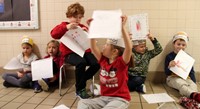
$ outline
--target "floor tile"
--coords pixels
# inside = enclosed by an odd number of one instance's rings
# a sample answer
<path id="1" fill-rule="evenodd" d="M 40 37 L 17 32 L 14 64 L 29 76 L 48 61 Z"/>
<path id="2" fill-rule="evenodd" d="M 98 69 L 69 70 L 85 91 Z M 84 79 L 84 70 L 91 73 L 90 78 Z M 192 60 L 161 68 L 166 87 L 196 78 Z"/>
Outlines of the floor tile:
<path id="1" fill-rule="evenodd" d="M 18 96 L 12 95 L 6 95 L 2 97 L 1 96 L 0 101 L 4 101 L 8 102 L 11 101 L 17 97 Z"/>
<path id="2" fill-rule="evenodd" d="M 40 105 L 35 108 L 36 109 L 52 109 L 53 107 L 54 106 L 44 105 Z"/>
<path id="3" fill-rule="evenodd" d="M 39 104 L 46 98 L 33 97 L 26 102 L 27 103 L 35 104 Z"/>
<path id="4" fill-rule="evenodd" d="M 14 102 L 25 103 L 29 98 L 30 100 L 30 97 L 24 96 L 20 96 L 16 97 L 13 101 Z"/>
<path id="5" fill-rule="evenodd" d="M 11 102 L 7 104 L 4 106 L 0 108 L 2 109 L 16 109 L 22 105 L 22 103 L 19 103 Z"/>
<path id="6" fill-rule="evenodd" d="M 56 103 L 61 99 L 52 99 L 48 98 L 50 99 L 46 99 L 40 104 L 47 105 L 52 105 L 52 106 L 56 105 Z"/>
<path id="7" fill-rule="evenodd" d="M 34 108 L 38 105 L 34 104 L 24 104 L 17 109 L 36 109 Z"/>

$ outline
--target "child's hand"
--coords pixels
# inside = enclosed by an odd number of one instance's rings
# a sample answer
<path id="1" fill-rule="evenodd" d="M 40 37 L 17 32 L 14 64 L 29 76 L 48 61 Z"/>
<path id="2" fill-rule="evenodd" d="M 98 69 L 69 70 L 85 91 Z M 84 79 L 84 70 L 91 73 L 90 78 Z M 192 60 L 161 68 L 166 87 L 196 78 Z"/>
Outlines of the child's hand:
<path id="1" fill-rule="evenodd" d="M 170 61 L 168 68 L 169 67 L 170 68 L 171 67 L 175 67 L 176 66 L 176 62 L 174 60 Z"/>
<path id="2" fill-rule="evenodd" d="M 125 16 L 120 17 L 122 18 L 122 25 L 125 26 L 127 20 L 127 16 L 123 15 Z"/>
<path id="3" fill-rule="evenodd" d="M 24 73 L 23 75 L 23 72 L 17 72 L 17 74 L 19 78 L 23 77 Z"/>
<path id="4" fill-rule="evenodd" d="M 90 24 L 93 19 L 91 18 L 89 18 L 86 22 L 89 27 L 90 25 Z"/>
<path id="5" fill-rule="evenodd" d="M 154 40 L 154 36 L 150 33 L 147 35 L 150 40 L 153 41 Z"/>
<path id="6" fill-rule="evenodd" d="M 77 23 L 71 23 L 66 26 L 66 27 L 68 30 L 72 29 L 76 29 L 78 25 Z"/>

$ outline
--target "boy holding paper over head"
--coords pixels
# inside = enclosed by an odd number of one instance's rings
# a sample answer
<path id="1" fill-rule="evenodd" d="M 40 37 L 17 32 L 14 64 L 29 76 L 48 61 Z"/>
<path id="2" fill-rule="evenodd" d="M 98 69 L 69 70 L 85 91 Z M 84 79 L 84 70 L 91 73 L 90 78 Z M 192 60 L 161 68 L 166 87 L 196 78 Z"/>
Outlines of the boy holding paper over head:
<path id="1" fill-rule="evenodd" d="M 152 34 L 148 34 L 147 36 L 150 40 L 152 43 L 154 47 L 154 49 L 150 50 L 147 49 L 146 45 L 146 41 L 145 39 L 141 40 L 135 40 L 131 41 L 133 42 L 132 54 L 134 57 L 134 67 L 129 67 L 128 73 L 129 75 L 128 86 L 130 91 L 135 91 L 143 93 L 146 93 L 146 88 L 144 84 L 148 71 L 148 67 L 151 59 L 153 58 L 162 52 L 162 47 L 158 41 Z"/>
<path id="2" fill-rule="evenodd" d="M 105 44 L 102 51 L 99 48 L 96 43 L 95 39 L 90 39 L 91 49 L 97 59 L 99 63 L 101 68 L 99 76 L 100 78 L 100 90 L 101 96 L 93 99 L 83 99 L 78 102 L 78 106 L 77 109 L 127 109 L 130 101 L 131 99 L 129 91 L 127 84 L 128 78 L 128 68 L 131 58 L 131 47 L 132 49 L 131 41 L 127 32 L 125 28 L 125 25 L 127 18 L 126 16 L 123 16 L 121 20 L 122 20 L 122 26 L 120 31 L 122 31 L 123 37 L 122 39 L 108 39 Z M 120 20 L 120 15 L 119 18 Z M 104 37 L 106 36 L 101 36 Z"/>
<path id="3" fill-rule="evenodd" d="M 96 59 L 93 54 L 92 54 L 90 49 L 87 49 L 83 57 L 80 56 L 76 53 L 75 52 L 76 49 L 72 49 L 68 48 L 65 44 L 61 42 L 60 45 L 61 56 L 61 60 L 60 64 L 67 63 L 68 63 L 75 66 L 76 68 L 75 67 L 76 87 L 76 95 L 83 99 L 91 97 L 88 95 L 85 88 L 86 88 L 86 81 L 91 78 L 92 78 L 99 69 L 99 64 L 98 64 Z M 68 18 L 68 22 L 63 22 L 52 29 L 51 34 L 52 38 L 57 39 L 61 39 L 65 33 L 71 30 L 73 30 L 79 27 L 83 29 L 81 30 L 88 31 L 88 29 L 85 25 L 81 24 L 81 20 L 84 16 L 84 7 L 82 6 L 78 3 L 73 3 L 75 4 L 71 4 L 67 9 L 66 16 Z M 89 67 L 86 71 L 86 66 L 90 66 Z"/>
<path id="4" fill-rule="evenodd" d="M 168 86 L 178 90 L 180 94 L 184 96 L 189 97 L 192 99 L 197 100 L 195 101 L 200 102 L 200 95 L 197 88 L 195 74 L 193 67 L 192 67 L 188 76 L 188 78 L 184 79 L 178 76 L 169 69 L 176 66 L 179 66 L 179 63 L 175 61 L 174 60 L 177 54 L 180 50 L 182 50 L 184 51 L 187 46 L 189 40 L 188 36 L 186 32 L 180 31 L 175 34 L 172 41 L 173 41 L 173 44 L 174 50 L 166 56 L 165 61 L 165 74 L 167 75 L 166 82 Z M 185 72 L 181 72 L 179 73 L 184 73 Z M 176 72 L 178 73 L 180 72 Z"/>

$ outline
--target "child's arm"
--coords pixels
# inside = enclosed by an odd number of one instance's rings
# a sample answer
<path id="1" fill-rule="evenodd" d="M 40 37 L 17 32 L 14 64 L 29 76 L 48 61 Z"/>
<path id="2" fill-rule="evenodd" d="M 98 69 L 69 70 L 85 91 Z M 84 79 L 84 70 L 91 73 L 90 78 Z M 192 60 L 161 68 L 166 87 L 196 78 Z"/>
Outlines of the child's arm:
<path id="1" fill-rule="evenodd" d="M 128 64 L 130 60 L 132 53 L 132 46 L 130 38 L 128 33 L 125 28 L 125 25 L 127 18 L 126 16 L 122 16 L 122 32 L 123 36 L 122 34 L 124 41 L 125 47 L 122 57 L 125 63 Z"/>
<path id="2" fill-rule="evenodd" d="M 150 33 L 147 35 L 148 37 L 151 41 L 153 43 L 154 49 L 148 51 L 150 55 L 149 54 L 150 58 L 152 58 L 156 56 L 162 52 L 163 50 L 162 46 L 161 45 L 155 37 Z"/>
<path id="3" fill-rule="evenodd" d="M 100 50 L 96 44 L 97 41 L 94 39 L 90 39 L 91 50 L 94 55 L 98 61 L 99 61 L 102 56 L 102 54 Z"/>
<path id="4" fill-rule="evenodd" d="M 52 38 L 56 39 L 60 39 L 66 32 L 67 31 L 68 31 L 67 27 L 67 23 L 66 22 L 62 22 L 62 23 L 58 25 L 52 29 L 50 35 L 51 33 Z"/>

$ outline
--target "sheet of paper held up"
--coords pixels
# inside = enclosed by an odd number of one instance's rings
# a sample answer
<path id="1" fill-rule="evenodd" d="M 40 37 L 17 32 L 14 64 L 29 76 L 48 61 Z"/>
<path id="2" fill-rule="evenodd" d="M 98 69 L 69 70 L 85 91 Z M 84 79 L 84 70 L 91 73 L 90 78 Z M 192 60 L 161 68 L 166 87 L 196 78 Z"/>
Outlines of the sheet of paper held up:
<path id="1" fill-rule="evenodd" d="M 88 33 L 84 31 L 79 26 L 75 29 L 73 29 L 68 31 L 64 34 L 60 40 L 63 44 L 79 55 L 80 55 L 82 58 L 84 54 L 86 49 L 90 48 L 90 45 L 88 37 Z"/>
<path id="2" fill-rule="evenodd" d="M 117 39 L 122 37 L 122 31 L 121 33 L 122 24 L 122 20 L 121 18 L 122 14 L 121 10 L 96 10 L 95 12 L 94 10 L 92 17 L 93 19 L 91 23 L 90 22 L 89 33 L 89 38 L 110 38 Z"/>
<path id="3" fill-rule="evenodd" d="M 12 58 L 4 67 L 4 69 L 11 70 L 16 70 L 23 69 L 23 66 L 20 62 L 16 57 Z"/>
<path id="4" fill-rule="evenodd" d="M 176 56 L 174 60 L 177 64 L 175 67 L 171 67 L 170 70 L 177 75 L 184 79 L 188 79 L 187 78 L 193 65 L 195 61 L 194 59 L 185 52 L 182 50 L 180 50 Z"/>
<path id="5" fill-rule="evenodd" d="M 43 78 L 49 78 L 53 77 L 53 58 L 45 58 L 47 59 L 36 60 L 38 61 L 33 61 L 31 64 L 32 78 L 33 81 L 37 80 L 41 80 Z"/>
<path id="6" fill-rule="evenodd" d="M 142 95 L 145 100 L 150 104 L 154 103 L 158 103 L 171 102 L 176 101 L 166 93 L 159 93 L 157 94 L 146 94 Z"/>
<path id="7" fill-rule="evenodd" d="M 128 17 L 129 21 L 128 19 L 129 25 L 129 29 L 132 35 L 132 40 L 142 40 L 147 39 L 147 35 L 149 32 L 148 16 L 148 14 L 146 13 L 142 14 L 133 15 Z"/>
<path id="8" fill-rule="evenodd" d="M 53 108 L 54 109 L 71 109 L 67 107 L 63 104 L 60 105 Z"/>

